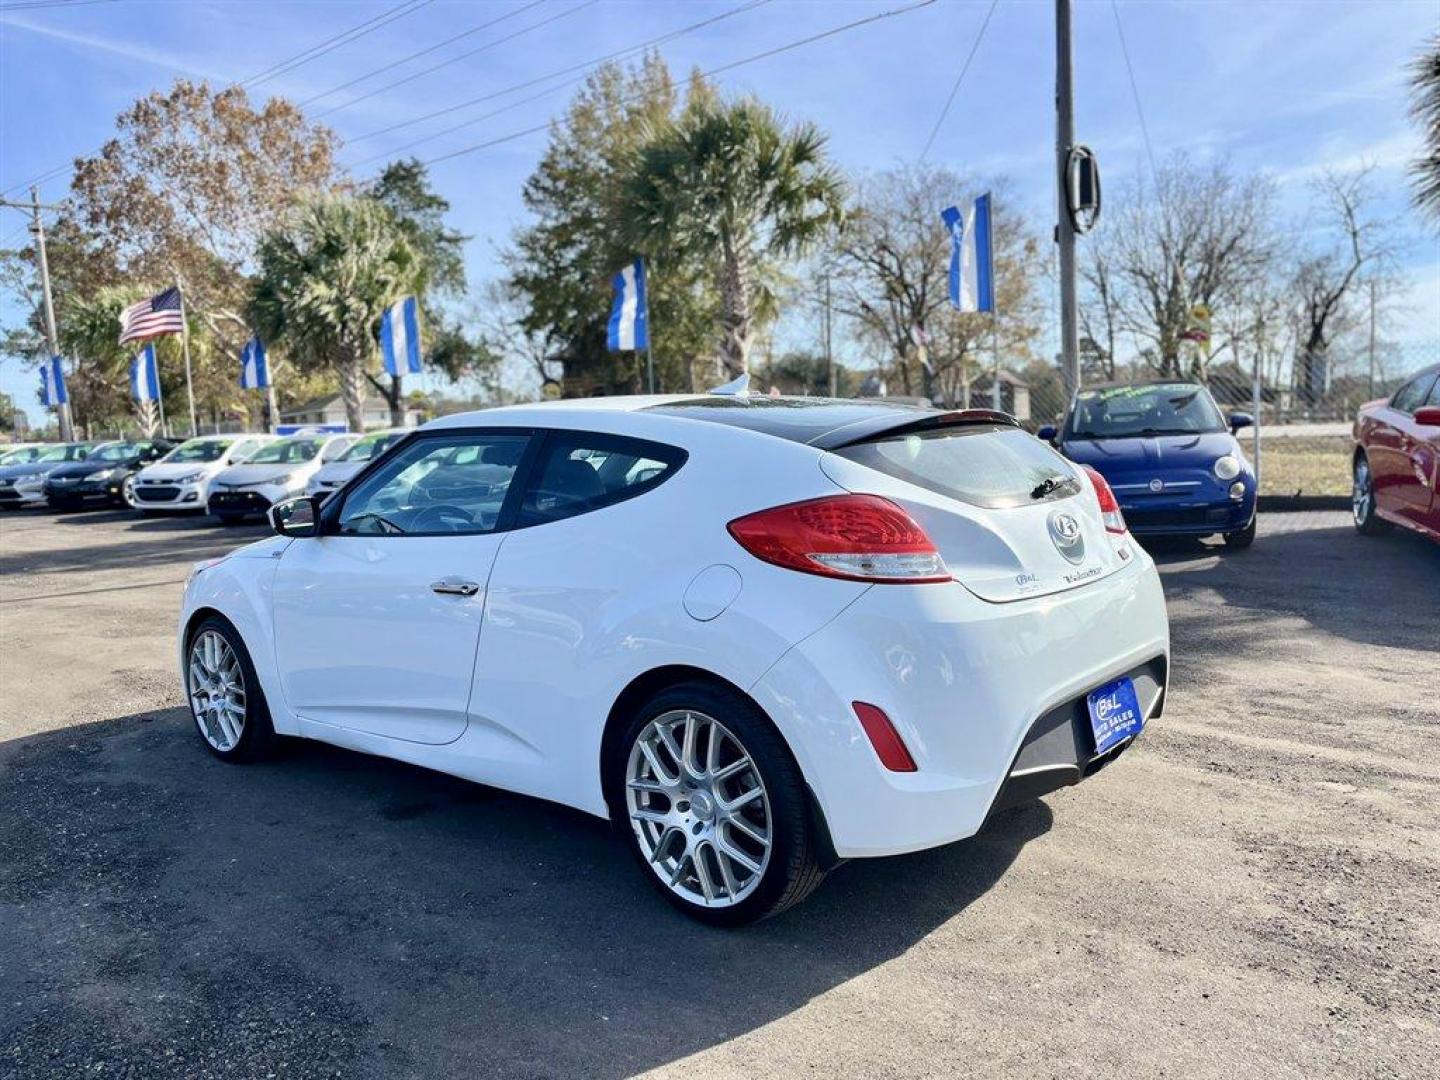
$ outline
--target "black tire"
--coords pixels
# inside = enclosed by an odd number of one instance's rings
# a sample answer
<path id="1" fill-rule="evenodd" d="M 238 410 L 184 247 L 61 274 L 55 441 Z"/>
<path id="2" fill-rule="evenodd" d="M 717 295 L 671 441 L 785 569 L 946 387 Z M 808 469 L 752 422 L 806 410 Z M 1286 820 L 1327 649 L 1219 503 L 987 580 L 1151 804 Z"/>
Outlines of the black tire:
<path id="1" fill-rule="evenodd" d="M 1363 535 L 1373 536 L 1385 532 L 1389 524 L 1382 520 L 1376 513 L 1373 480 L 1368 460 L 1363 453 L 1358 453 L 1352 464 L 1352 517 L 1356 530 Z"/>
<path id="2" fill-rule="evenodd" d="M 1255 540 L 1258 514 L 1252 516 L 1248 525 L 1243 529 L 1223 534 L 1224 543 L 1229 550 L 1242 550 L 1250 547 Z"/>
<path id="3" fill-rule="evenodd" d="M 222 526 L 229 527 L 237 526 L 243 523 L 245 519 L 243 515 L 239 515 L 222 513 L 214 513 L 213 515 L 219 522 Z"/>
<path id="4" fill-rule="evenodd" d="M 274 731 L 267 703 L 252 661 L 239 633 L 229 621 L 218 615 L 211 615 L 197 624 L 186 638 L 184 674 L 187 702 L 191 710 L 197 736 L 210 753 L 221 760 L 233 763 L 245 763 L 262 760 L 272 755 L 278 741 Z M 191 649 L 206 632 L 214 632 L 223 638 L 235 655 L 242 677 L 245 696 L 245 716 L 238 741 L 228 749 L 220 749 L 207 738 L 195 706 L 195 695 L 192 688 Z"/>
<path id="5" fill-rule="evenodd" d="M 701 922 L 724 927 L 742 926 L 779 913 L 805 899 L 824 879 L 804 778 L 790 750 L 768 717 L 743 695 L 719 685 L 696 681 L 677 684 L 655 694 L 631 716 L 608 762 L 604 779 L 612 822 L 619 837 L 629 849 L 643 877 L 673 906 Z M 688 900 L 668 887 L 648 858 L 629 816 L 626 795 L 627 767 L 637 740 L 655 718 L 677 710 L 693 711 L 718 720 L 744 748 L 759 775 L 769 801 L 770 854 L 757 886 L 739 901 L 727 907 L 709 907 Z"/>

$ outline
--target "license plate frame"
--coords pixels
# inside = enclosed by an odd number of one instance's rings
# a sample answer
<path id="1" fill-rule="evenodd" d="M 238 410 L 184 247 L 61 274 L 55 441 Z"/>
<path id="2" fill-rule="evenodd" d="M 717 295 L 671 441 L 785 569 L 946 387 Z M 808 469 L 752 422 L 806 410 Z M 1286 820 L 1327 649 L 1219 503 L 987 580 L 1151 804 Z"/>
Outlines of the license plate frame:
<path id="1" fill-rule="evenodd" d="M 1144 726 L 1144 719 L 1132 678 L 1125 676 L 1102 685 L 1086 695 L 1086 705 L 1097 756 L 1140 734 Z"/>

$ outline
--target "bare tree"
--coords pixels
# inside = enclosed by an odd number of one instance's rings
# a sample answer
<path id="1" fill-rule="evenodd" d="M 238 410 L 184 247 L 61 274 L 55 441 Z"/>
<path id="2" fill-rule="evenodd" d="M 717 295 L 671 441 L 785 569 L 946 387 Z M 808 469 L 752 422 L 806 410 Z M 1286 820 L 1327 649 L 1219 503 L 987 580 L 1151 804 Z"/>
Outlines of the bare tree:
<path id="1" fill-rule="evenodd" d="M 1429 40 L 1411 66 L 1412 116 L 1420 128 L 1424 147 L 1421 157 L 1412 166 L 1414 189 L 1413 195 L 1416 205 L 1428 213 L 1435 222 L 1440 223 L 1440 34 Z"/>
<path id="2" fill-rule="evenodd" d="M 1331 377 L 1330 349 L 1336 337 L 1348 329 L 1357 313 L 1359 289 L 1369 271 L 1382 269 L 1394 252 L 1386 222 L 1374 215 L 1370 178 L 1373 168 L 1368 166 L 1347 174 L 1327 172 L 1316 182 L 1315 207 L 1310 216 L 1320 227 L 1311 234 L 1324 238 L 1298 260 L 1293 271 L 1297 354 L 1296 383 L 1301 399 L 1311 406 L 1325 396 Z"/>
<path id="3" fill-rule="evenodd" d="M 1104 327 L 1103 339 L 1113 355 L 1116 331 L 1129 335 L 1152 368 L 1162 376 L 1180 376 L 1196 307 L 1214 311 L 1239 302 L 1248 287 L 1273 267 L 1276 249 L 1273 222 L 1273 184 L 1261 175 L 1239 176 L 1223 161 L 1201 166 L 1178 153 L 1162 168 L 1149 187 L 1139 177 L 1121 188 L 1119 198 L 1111 200 L 1112 212 L 1086 245 L 1084 317 L 1089 328 Z M 1196 354 L 1198 371 L 1229 343 L 1219 342 Z"/>

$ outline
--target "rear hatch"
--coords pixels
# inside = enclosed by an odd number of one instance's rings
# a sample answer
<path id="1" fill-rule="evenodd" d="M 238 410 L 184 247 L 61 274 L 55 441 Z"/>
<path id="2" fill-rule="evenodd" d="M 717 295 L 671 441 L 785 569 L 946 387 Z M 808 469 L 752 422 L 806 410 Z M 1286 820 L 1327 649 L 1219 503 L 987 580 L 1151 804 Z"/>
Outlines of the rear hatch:
<path id="1" fill-rule="evenodd" d="M 1086 475 L 1044 443 L 997 414 L 943 414 L 827 449 L 820 466 L 828 477 L 847 491 L 883 496 L 902 506 L 927 532 L 956 580 L 981 599 L 1001 603 L 1085 587 L 1119 570 L 1134 557 L 1127 537 L 1106 532 L 1097 496 Z"/>

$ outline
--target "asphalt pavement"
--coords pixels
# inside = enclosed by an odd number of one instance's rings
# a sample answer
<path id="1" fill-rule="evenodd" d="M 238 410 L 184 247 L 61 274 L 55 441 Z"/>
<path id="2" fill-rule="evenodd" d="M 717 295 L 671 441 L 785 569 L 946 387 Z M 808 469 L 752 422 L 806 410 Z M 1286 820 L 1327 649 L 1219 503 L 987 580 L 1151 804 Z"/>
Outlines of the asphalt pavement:
<path id="1" fill-rule="evenodd" d="M 0 1077 L 619 1077 L 640 1074 L 694 1077 L 1436 1077 L 1440 1040 L 1440 548 L 1407 536 L 1357 537 L 1342 514 L 1269 515 L 1249 552 L 1182 543 L 1158 548 L 1173 623 L 1174 679 L 1166 715 L 1118 762 L 1081 786 L 999 817 L 976 839 L 912 856 L 847 863 L 804 906 L 742 932 L 698 927 L 657 900 L 600 822 L 573 811 L 337 749 L 298 743 L 264 766 L 227 767 L 203 751 L 180 700 L 172 633 L 187 567 L 264 532 L 112 512 L 59 515 L 29 511 L 0 517 Z"/>

